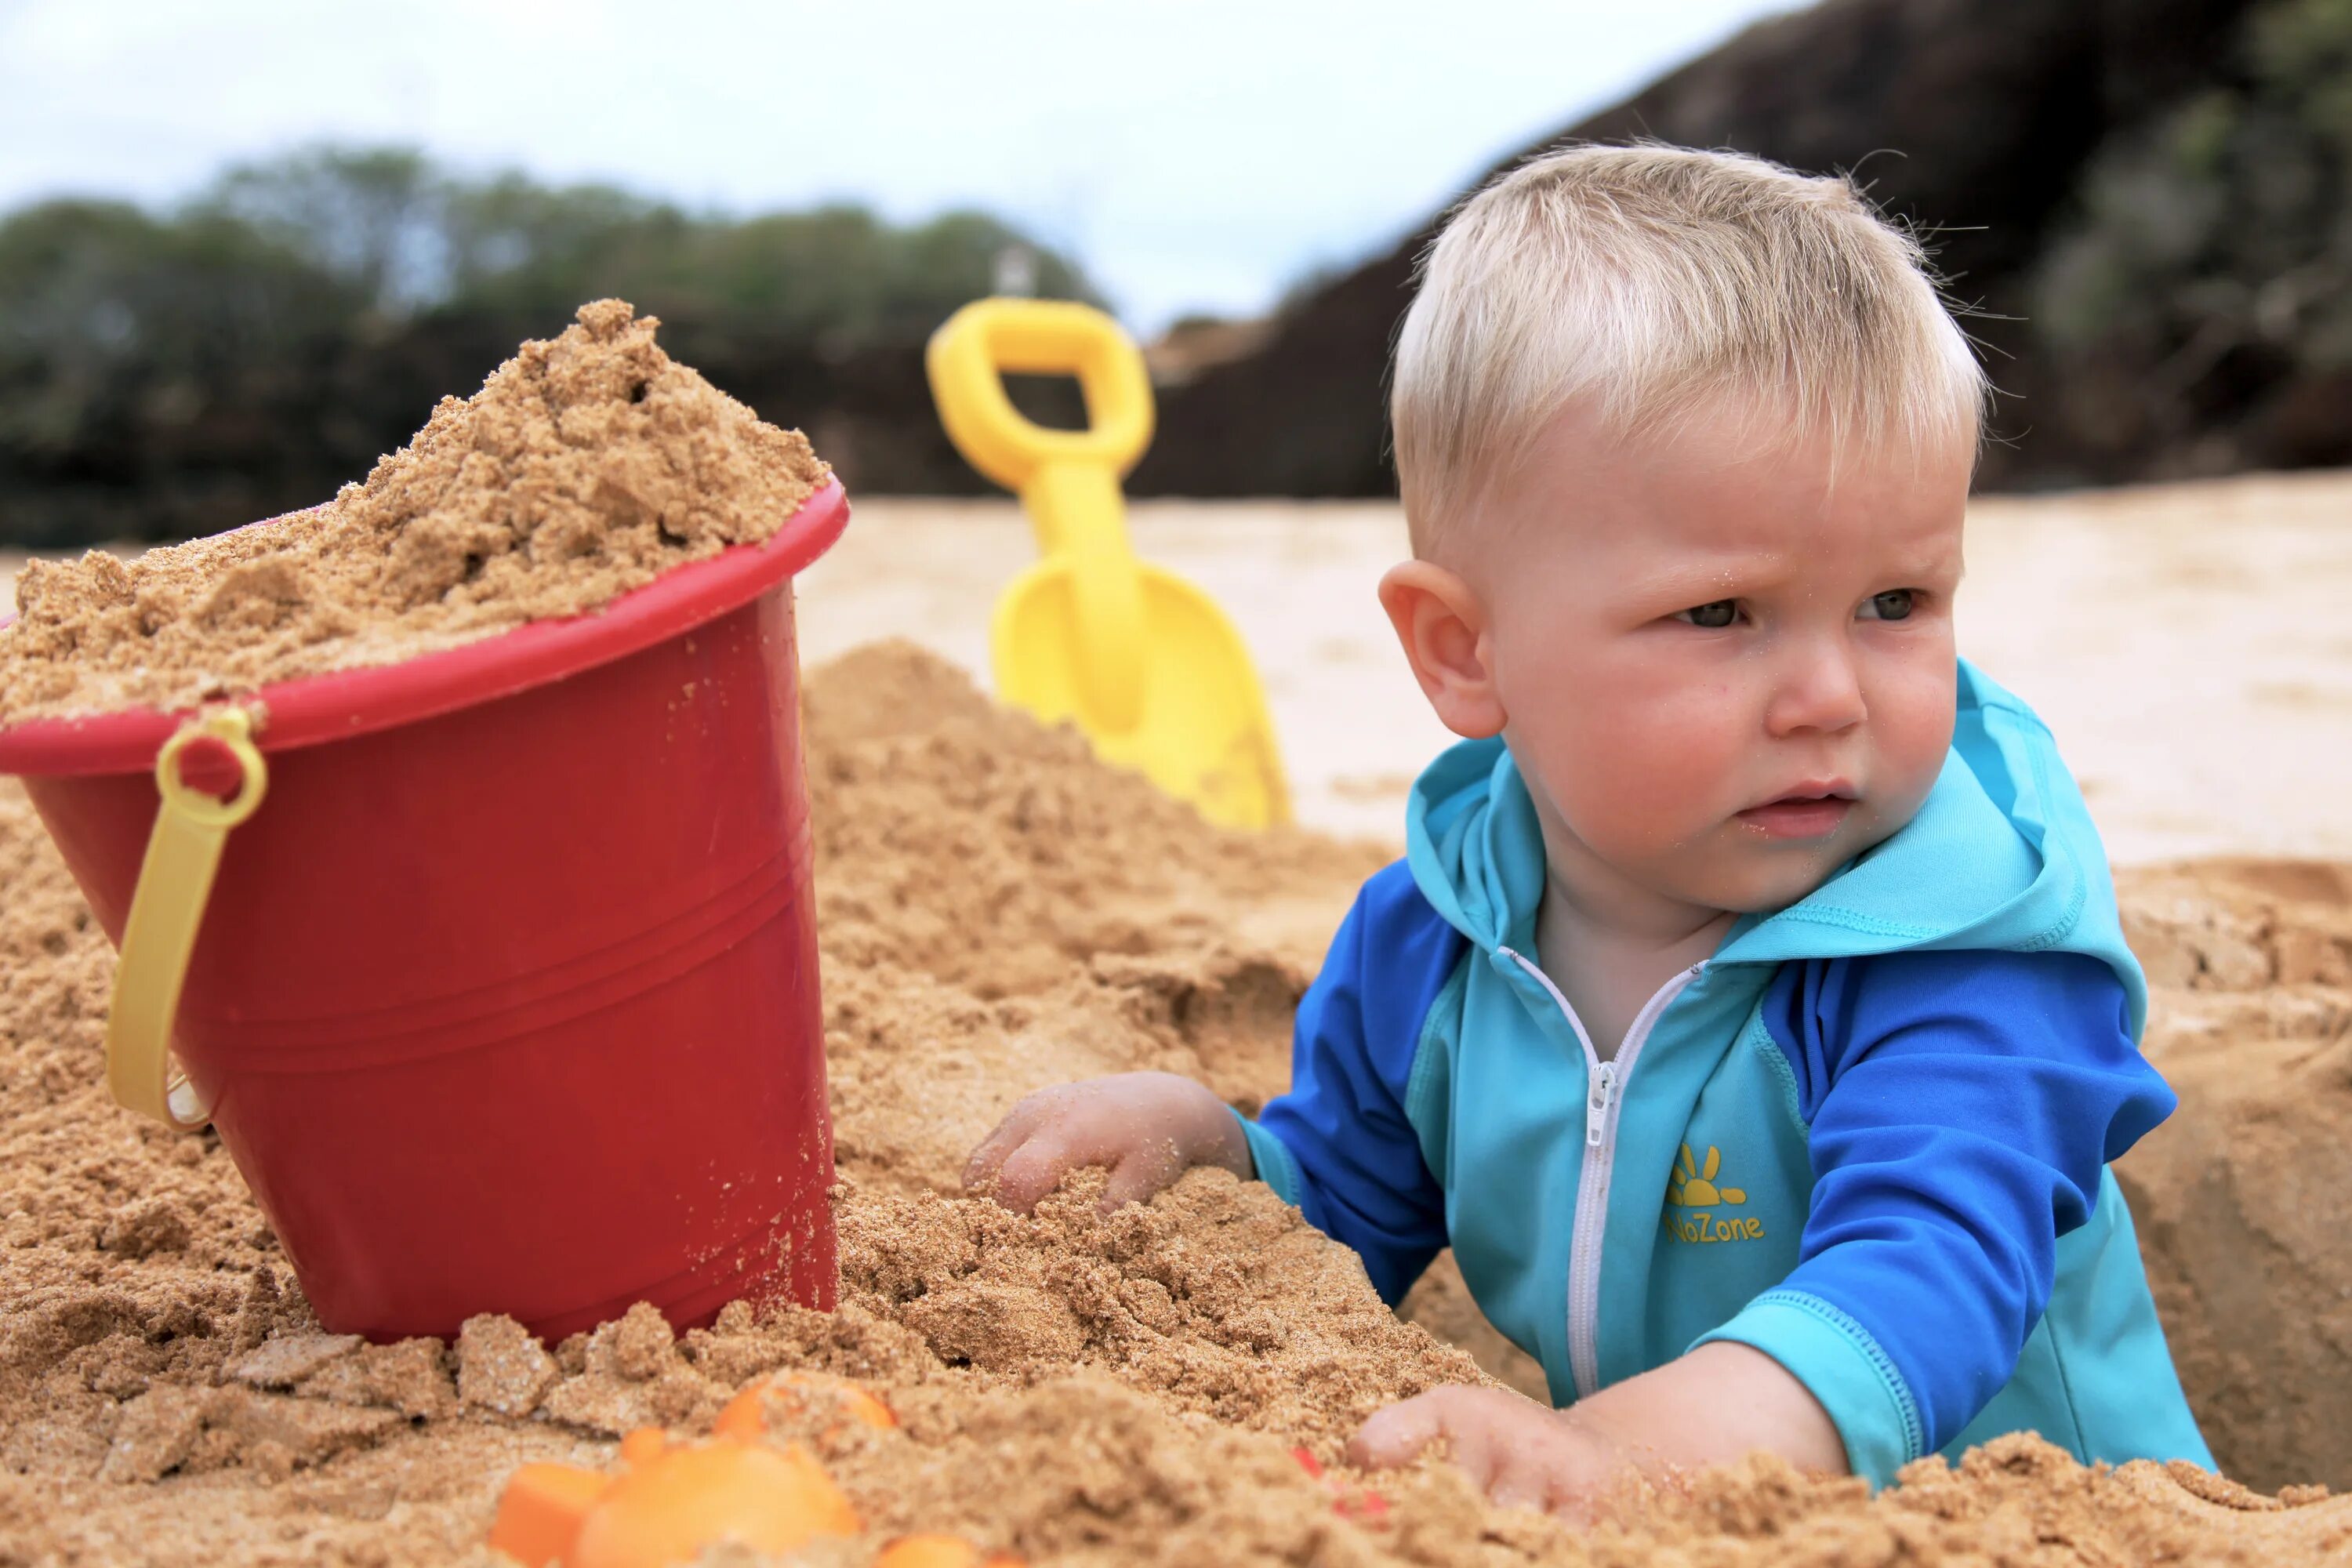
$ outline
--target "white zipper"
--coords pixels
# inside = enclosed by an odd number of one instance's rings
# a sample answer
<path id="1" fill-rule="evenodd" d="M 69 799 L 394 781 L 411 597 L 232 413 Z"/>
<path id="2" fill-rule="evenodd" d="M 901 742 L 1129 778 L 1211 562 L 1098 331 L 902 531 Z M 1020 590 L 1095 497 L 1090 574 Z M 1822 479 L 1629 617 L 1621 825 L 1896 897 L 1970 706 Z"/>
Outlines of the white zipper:
<path id="1" fill-rule="evenodd" d="M 1617 1063 L 1612 1060 L 1592 1062 L 1587 1108 L 1586 1142 L 1588 1148 L 1599 1147 L 1602 1141 L 1602 1126 L 1612 1107 L 1619 1068 Z"/>
<path id="2" fill-rule="evenodd" d="M 1598 1312 L 1600 1279 L 1622 1091 L 1659 1016 L 1707 967 L 1704 961 L 1675 974 L 1654 994 L 1633 1022 L 1613 1059 L 1602 1061 L 1571 1005 L 1539 966 L 1515 950 L 1503 946 L 1497 949 L 1532 976 L 1558 1005 L 1585 1054 L 1588 1068 L 1587 1120 L 1567 1291 L 1567 1331 L 1571 1375 L 1579 1400 L 1598 1392 Z"/>

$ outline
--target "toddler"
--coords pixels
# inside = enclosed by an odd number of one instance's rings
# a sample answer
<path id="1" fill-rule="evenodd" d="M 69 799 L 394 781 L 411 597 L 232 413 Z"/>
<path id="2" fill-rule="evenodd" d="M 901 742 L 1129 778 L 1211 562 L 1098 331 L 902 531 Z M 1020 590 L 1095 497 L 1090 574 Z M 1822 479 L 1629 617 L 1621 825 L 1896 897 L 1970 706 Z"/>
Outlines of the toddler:
<path id="1" fill-rule="evenodd" d="M 2172 1369 L 2111 1163 L 2169 1113 L 2175 1100 L 2138 1051 L 2146 986 L 2120 932 L 2105 851 L 2046 727 L 1955 651 L 1953 605 L 1987 384 L 1916 246 L 1838 178 L 1811 179 L 1751 157 L 1652 145 L 1572 147 L 1520 165 L 1470 199 L 1434 243 L 1397 347 L 1391 415 L 1413 557 L 1385 574 L 1379 594 L 1419 684 L 1459 742 L 1420 776 L 1406 810 L 1407 857 L 1366 883 L 1297 1016 L 1293 1088 L 1248 1122 L 1190 1079 L 1139 1073 L 1033 1094 L 974 1152 L 967 1182 L 1025 1209 L 1078 1164 L 1112 1167 L 1107 1203 L 1147 1198 L 1196 1163 L 1261 1180 L 1357 1254 L 1391 1303 L 1449 1243 L 1485 1314 L 1544 1365 L 1555 1409 L 1496 1390 L 1442 1388 L 1376 1413 L 1354 1440 L 1359 1463 L 1398 1464 L 1438 1439 L 1497 1500 L 1576 1511 L 1627 1467 L 1654 1474 L 1769 1448 L 1803 1466 L 1885 1480 L 1906 1462 L 2028 1427 L 2085 1460 L 2209 1458 Z"/>

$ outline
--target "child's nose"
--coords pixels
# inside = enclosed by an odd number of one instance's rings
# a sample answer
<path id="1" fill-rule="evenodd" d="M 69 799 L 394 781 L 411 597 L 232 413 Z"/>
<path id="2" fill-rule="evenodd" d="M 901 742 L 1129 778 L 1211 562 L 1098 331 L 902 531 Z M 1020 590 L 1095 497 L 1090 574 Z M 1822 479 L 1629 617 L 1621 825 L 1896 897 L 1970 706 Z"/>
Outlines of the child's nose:
<path id="1" fill-rule="evenodd" d="M 1853 651 L 1841 637 L 1816 637 L 1796 640 L 1787 647 L 1777 671 L 1767 715 L 1768 729 L 1776 736 L 1811 731 L 1833 733 L 1862 722 L 1867 710 Z"/>

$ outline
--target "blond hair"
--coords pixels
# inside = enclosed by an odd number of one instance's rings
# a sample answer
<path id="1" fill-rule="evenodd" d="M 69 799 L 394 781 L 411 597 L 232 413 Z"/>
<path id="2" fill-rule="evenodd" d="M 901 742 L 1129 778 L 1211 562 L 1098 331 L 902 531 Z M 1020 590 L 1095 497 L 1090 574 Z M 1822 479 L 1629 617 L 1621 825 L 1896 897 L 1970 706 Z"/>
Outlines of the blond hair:
<path id="1" fill-rule="evenodd" d="M 1420 286 L 1398 336 L 1391 402 L 1397 468 L 1416 553 L 1522 457 L 1547 424 L 1574 403 L 1589 406 L 1604 438 L 1670 435 L 1729 394 L 1760 395 L 1786 445 L 1826 434 L 1836 461 L 1854 440 L 1870 448 L 1899 441 L 1919 451 L 1946 437 L 1979 441 L 1990 386 L 1915 237 L 1886 221 L 1844 175 L 1812 179 L 1754 156 L 1644 142 L 1623 146 L 1580 144 L 1536 157 L 1500 175 L 1462 205 L 1422 258 Z"/>

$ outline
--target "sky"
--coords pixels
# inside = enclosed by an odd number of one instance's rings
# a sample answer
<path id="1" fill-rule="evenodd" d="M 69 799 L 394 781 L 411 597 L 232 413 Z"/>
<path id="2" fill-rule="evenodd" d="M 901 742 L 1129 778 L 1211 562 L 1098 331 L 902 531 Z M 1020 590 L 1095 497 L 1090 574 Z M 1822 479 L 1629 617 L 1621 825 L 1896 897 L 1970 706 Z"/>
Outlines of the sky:
<path id="1" fill-rule="evenodd" d="M 0 208 L 57 194 L 109 195 L 166 205 L 228 163 L 319 141 L 413 144 L 468 173 L 516 166 L 547 181 L 606 180 L 698 208 L 746 213 L 853 198 L 904 221 L 965 205 L 994 211 L 1076 257 L 1134 329 L 1153 331 L 1181 313 L 1256 314 L 1311 269 L 1346 265 L 1386 247 L 1498 159 L 1617 99 L 1791 0 L 416 0 L 400 5 L 276 0 L 0 0 Z"/>

